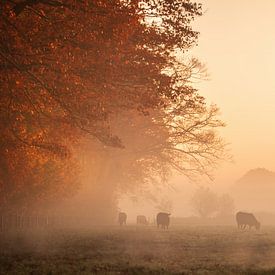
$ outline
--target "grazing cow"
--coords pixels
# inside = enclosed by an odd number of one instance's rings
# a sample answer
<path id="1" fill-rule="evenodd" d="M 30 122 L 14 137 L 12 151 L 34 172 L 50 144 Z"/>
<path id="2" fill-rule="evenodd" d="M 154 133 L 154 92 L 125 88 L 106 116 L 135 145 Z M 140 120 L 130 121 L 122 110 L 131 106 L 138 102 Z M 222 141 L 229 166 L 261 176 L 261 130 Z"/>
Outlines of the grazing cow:
<path id="1" fill-rule="evenodd" d="M 170 222 L 170 217 L 168 217 L 172 214 L 168 213 L 161 212 L 157 214 L 157 223 L 158 229 L 160 225 L 162 229 L 165 229 L 166 228 L 167 230 Z"/>
<path id="2" fill-rule="evenodd" d="M 118 223 L 119 221 L 120 226 L 124 225 L 122 224 L 126 225 L 127 216 L 126 213 L 122 212 L 119 212 L 118 219 Z"/>
<path id="3" fill-rule="evenodd" d="M 238 226 L 239 229 L 245 229 L 247 225 L 248 225 L 250 230 L 253 225 L 258 231 L 260 228 L 260 224 L 252 213 L 238 212 L 236 215 L 236 219 Z"/>
<path id="4" fill-rule="evenodd" d="M 137 218 L 137 224 L 146 225 L 148 225 L 148 222 L 145 216 L 143 215 L 138 215 Z"/>

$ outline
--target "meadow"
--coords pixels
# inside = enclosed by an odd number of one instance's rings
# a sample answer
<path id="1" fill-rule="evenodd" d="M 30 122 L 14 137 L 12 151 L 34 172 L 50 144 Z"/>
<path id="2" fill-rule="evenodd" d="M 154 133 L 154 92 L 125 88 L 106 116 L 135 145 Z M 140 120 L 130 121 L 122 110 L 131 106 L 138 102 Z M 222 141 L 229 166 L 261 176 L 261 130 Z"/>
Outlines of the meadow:
<path id="1" fill-rule="evenodd" d="M 140 226 L 130 225 L 121 228 L 117 226 L 109 227 L 93 227 L 88 229 L 74 230 L 56 230 L 46 231 L 2 233 L 0 241 L 0 274 L 275 274 L 275 227 L 264 227 L 259 231 L 239 231 L 236 227 L 230 226 L 171 226 L 169 230 L 159 230 L 154 226 Z"/>

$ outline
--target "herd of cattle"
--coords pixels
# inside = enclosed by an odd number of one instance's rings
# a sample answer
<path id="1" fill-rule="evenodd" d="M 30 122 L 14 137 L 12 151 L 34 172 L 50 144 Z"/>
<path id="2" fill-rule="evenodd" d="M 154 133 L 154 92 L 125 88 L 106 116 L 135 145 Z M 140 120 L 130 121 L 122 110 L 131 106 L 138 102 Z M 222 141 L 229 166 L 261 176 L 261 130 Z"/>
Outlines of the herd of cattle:
<path id="1" fill-rule="evenodd" d="M 237 212 L 236 215 L 236 219 L 238 227 L 238 228 L 244 230 L 247 226 L 250 230 L 253 226 L 254 227 L 258 230 L 260 229 L 260 223 L 255 217 L 252 213 L 241 212 Z M 160 227 L 163 229 L 168 229 L 170 222 L 170 215 L 172 214 L 168 213 L 161 212 L 157 214 L 156 219 L 156 223 L 158 228 Z M 149 223 L 148 219 L 143 215 L 138 215 L 136 221 L 138 225 L 148 225 Z M 126 213 L 122 212 L 120 212 L 118 216 L 118 221 L 120 225 L 121 226 L 126 224 L 127 217 Z"/>
<path id="2" fill-rule="evenodd" d="M 168 213 L 161 212 L 157 214 L 156 219 L 157 226 L 162 228 L 164 229 L 168 229 L 170 221 L 170 217 L 168 217 L 172 214 Z M 126 213 L 122 212 L 120 212 L 118 216 L 118 221 L 121 226 L 126 224 L 127 217 Z M 137 224 L 142 225 L 148 225 L 149 223 L 148 219 L 143 215 L 138 215 L 137 218 Z"/>

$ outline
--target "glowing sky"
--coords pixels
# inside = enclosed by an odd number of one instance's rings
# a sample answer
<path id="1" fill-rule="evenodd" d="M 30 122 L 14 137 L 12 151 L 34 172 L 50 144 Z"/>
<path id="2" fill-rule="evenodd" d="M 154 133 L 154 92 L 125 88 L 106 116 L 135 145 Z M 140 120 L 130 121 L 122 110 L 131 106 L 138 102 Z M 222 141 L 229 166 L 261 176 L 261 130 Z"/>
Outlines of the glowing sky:
<path id="1" fill-rule="evenodd" d="M 217 173 L 217 180 L 227 181 L 229 184 L 251 168 L 262 167 L 275 171 L 275 39 L 275 0 L 203 0 L 204 15 L 196 20 L 194 27 L 200 32 L 199 45 L 191 53 L 206 64 L 210 75 L 210 81 L 199 84 L 200 91 L 209 101 L 215 103 L 220 107 L 223 120 L 227 123 L 227 127 L 221 132 L 230 144 L 234 157 L 235 165 L 225 164 Z"/>
<path id="2" fill-rule="evenodd" d="M 221 111 L 221 118 L 227 123 L 227 127 L 220 132 L 230 145 L 235 164 L 225 163 L 215 173 L 216 180 L 209 187 L 220 193 L 229 191 L 232 184 L 250 169 L 262 167 L 275 171 L 275 14 L 275 0 L 204 0 L 200 1 L 203 5 L 204 15 L 196 19 L 193 25 L 200 33 L 198 47 L 192 50 L 192 54 L 206 64 L 211 80 L 197 84 L 201 94 L 205 96 L 208 102 L 217 104 Z M 166 192 L 167 197 L 173 201 L 173 215 L 190 215 L 189 201 L 196 187 L 181 176 L 173 179 L 171 184 L 177 188 L 177 192 Z M 132 210 L 132 215 L 140 213 L 153 213 L 157 210 L 152 207 L 150 211 L 148 205 L 137 205 L 129 203 L 121 205 L 122 209 Z"/>

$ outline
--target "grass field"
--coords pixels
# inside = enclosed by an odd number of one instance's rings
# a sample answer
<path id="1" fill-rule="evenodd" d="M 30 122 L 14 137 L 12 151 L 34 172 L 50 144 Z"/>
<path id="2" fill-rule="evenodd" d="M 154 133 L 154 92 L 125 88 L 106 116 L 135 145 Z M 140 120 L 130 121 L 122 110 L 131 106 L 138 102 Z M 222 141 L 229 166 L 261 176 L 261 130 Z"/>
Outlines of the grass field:
<path id="1" fill-rule="evenodd" d="M 49 232 L 34 232 L 28 235 L 21 232 L 10 234 L 2 234 L 0 244 L 0 274 L 6 274 L 275 274 L 275 228 L 264 228 L 259 231 L 239 231 L 234 227 L 214 227 L 193 226 L 171 227 L 168 231 L 158 230 L 154 227 L 145 227 L 127 226 L 122 228 L 116 227 L 93 228 L 89 230 L 76 231 L 72 230 Z"/>

